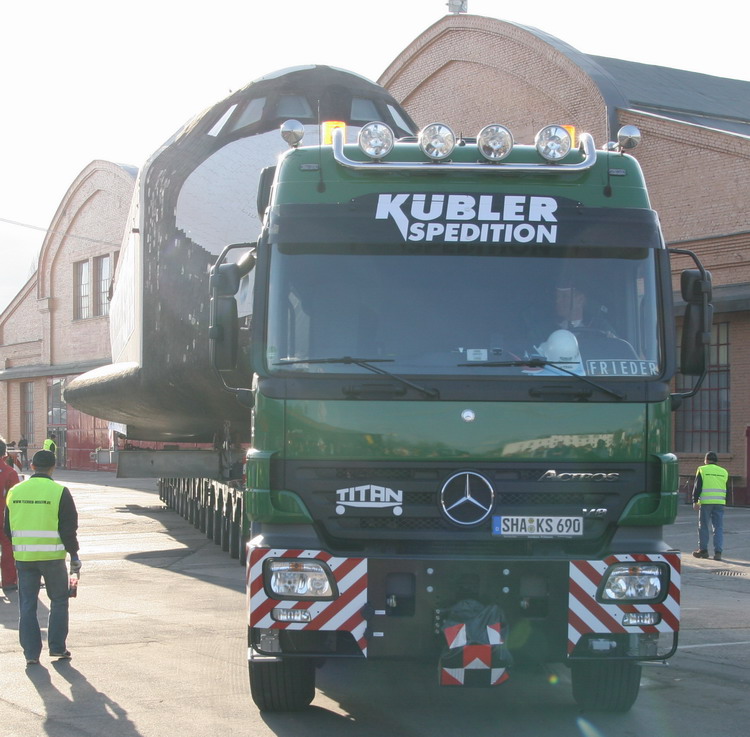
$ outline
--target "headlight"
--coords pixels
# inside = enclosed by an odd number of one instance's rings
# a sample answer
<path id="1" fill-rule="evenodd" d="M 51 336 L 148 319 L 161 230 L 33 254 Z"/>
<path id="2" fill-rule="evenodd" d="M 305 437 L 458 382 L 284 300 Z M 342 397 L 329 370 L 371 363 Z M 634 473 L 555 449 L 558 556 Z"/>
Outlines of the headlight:
<path id="1" fill-rule="evenodd" d="M 393 132 L 389 126 L 380 122 L 371 122 L 362 127 L 358 135 L 358 144 L 361 150 L 369 157 L 375 159 L 379 159 L 385 156 L 392 150 L 394 143 L 394 136 Z"/>
<path id="2" fill-rule="evenodd" d="M 545 159 L 552 162 L 561 160 L 568 154 L 572 146 L 572 140 L 570 134 L 563 126 L 556 125 L 546 127 L 539 131 L 535 139 L 535 143 L 538 153 Z"/>
<path id="3" fill-rule="evenodd" d="M 612 566 L 608 573 L 601 591 L 601 597 L 602 601 L 623 602 L 647 602 L 657 600 L 661 598 L 667 584 L 665 570 L 662 566 L 651 564 L 644 565 L 634 564 L 620 564 Z"/>
<path id="4" fill-rule="evenodd" d="M 430 158 L 436 160 L 446 159 L 452 153 L 456 143 L 455 133 L 446 125 L 438 123 L 434 123 L 427 126 L 419 133 L 419 145 L 423 152 Z"/>
<path id="5" fill-rule="evenodd" d="M 501 125 L 495 124 L 491 124 L 482 129 L 477 138 L 477 142 L 480 153 L 487 159 L 491 161 L 499 161 L 507 157 L 513 149 L 513 139 L 512 135 L 508 129 Z"/>
<path id="6" fill-rule="evenodd" d="M 281 599 L 298 598 L 332 598 L 334 594 L 333 587 L 330 576 L 330 571 L 324 563 L 313 560 L 291 560 L 282 559 L 267 561 L 265 573 L 268 591 L 273 596 Z"/>

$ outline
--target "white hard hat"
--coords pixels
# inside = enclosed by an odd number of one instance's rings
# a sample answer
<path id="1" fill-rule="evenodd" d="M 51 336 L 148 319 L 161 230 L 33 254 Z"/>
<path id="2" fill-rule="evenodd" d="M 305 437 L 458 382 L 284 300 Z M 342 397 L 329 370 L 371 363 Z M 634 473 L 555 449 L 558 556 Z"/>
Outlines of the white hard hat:
<path id="1" fill-rule="evenodd" d="M 563 329 L 559 329 L 550 334 L 547 340 L 538 347 L 539 352 L 549 361 L 561 365 L 561 367 L 572 371 L 580 368 L 580 352 L 578 342 L 576 336 L 570 331 Z"/>

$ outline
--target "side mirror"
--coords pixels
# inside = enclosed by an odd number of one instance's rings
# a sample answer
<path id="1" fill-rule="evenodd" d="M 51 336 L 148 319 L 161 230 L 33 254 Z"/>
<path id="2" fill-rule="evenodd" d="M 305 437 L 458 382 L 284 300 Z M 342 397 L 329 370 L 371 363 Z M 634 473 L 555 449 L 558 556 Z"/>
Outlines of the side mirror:
<path id="1" fill-rule="evenodd" d="M 712 285 L 711 272 L 705 271 L 703 275 L 698 269 L 685 269 L 681 275 L 681 294 L 684 301 L 689 304 L 703 305 L 705 295 L 706 302 L 710 302 L 712 297 Z"/>
<path id="2" fill-rule="evenodd" d="M 228 296 L 235 295 L 239 289 L 241 277 L 239 267 L 234 263 L 224 263 L 211 269 L 209 280 L 209 287 L 211 295 L 217 295 Z"/>
<path id="3" fill-rule="evenodd" d="M 239 327 L 237 305 L 235 297 L 217 294 L 211 298 L 211 305 L 210 309 L 211 319 L 209 327 L 209 352 L 212 365 L 217 371 L 230 371 L 235 369 L 237 365 Z"/>
<path id="4" fill-rule="evenodd" d="M 257 243 L 239 243 L 226 246 L 216 264 L 211 268 L 209 280 L 209 289 L 211 295 L 229 296 L 237 294 L 242 278 L 254 269 L 256 261 L 256 251 Z M 225 263 L 226 256 L 231 249 L 243 248 L 248 249 L 236 263 Z"/>
<path id="5" fill-rule="evenodd" d="M 680 369 L 683 374 L 693 376 L 701 376 L 706 370 L 707 349 L 710 344 L 713 307 L 710 303 L 712 295 L 712 281 L 710 272 L 704 270 L 688 269 L 681 273 L 681 294 L 687 304 L 683 320 Z"/>

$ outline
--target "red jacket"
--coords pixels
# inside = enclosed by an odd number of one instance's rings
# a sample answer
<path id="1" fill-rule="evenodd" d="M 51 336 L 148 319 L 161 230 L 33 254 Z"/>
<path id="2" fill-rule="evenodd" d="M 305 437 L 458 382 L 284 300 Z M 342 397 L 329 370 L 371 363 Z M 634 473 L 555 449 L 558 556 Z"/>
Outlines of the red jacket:
<path id="1" fill-rule="evenodd" d="M 5 458 L 0 459 L 0 519 L 2 519 L 6 505 L 6 500 L 7 492 L 14 486 L 19 483 L 19 477 L 15 470 L 7 464 Z"/>

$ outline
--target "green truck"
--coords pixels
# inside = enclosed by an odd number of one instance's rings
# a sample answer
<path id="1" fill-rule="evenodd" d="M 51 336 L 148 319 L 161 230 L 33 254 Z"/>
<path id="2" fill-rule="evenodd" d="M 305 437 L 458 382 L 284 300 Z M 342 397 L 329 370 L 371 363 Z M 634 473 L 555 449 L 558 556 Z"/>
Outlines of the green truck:
<path id="1" fill-rule="evenodd" d="M 677 371 L 702 379 L 712 319 L 710 275 L 692 253 L 695 267 L 681 273 L 681 293 L 686 305 L 679 350 L 676 336 L 670 258 L 637 161 L 625 152 L 640 139 L 632 125 L 599 151 L 590 136 L 558 125 L 541 130 L 534 145 L 518 145 L 504 126 L 488 125 L 474 138 L 457 137 L 447 125 L 431 124 L 414 136 L 397 140 L 386 124 L 364 125 L 354 145 L 336 128 L 330 145 L 302 146 L 302 127 L 289 120 L 281 130 L 291 148 L 262 174 L 257 202 L 264 221 L 257 243 L 228 245 L 212 270 L 210 343 L 213 365 L 247 411 L 253 437 L 246 458 L 243 534 L 246 546 L 249 674 L 252 696 L 261 711 L 304 709 L 314 697 L 315 669 L 329 657 L 432 660 L 444 686 L 494 686 L 512 677 L 515 666 L 548 663 L 570 666 L 574 699 L 586 710 L 626 711 L 638 696 L 642 661 L 664 661 L 676 650 L 680 613 L 680 558 L 663 537 L 678 508 L 678 462 L 671 450 L 671 414 L 684 397 L 670 387 Z M 252 316 L 238 319 L 236 293 L 253 293 Z M 234 264 L 227 259 L 237 247 L 246 251 Z"/>

